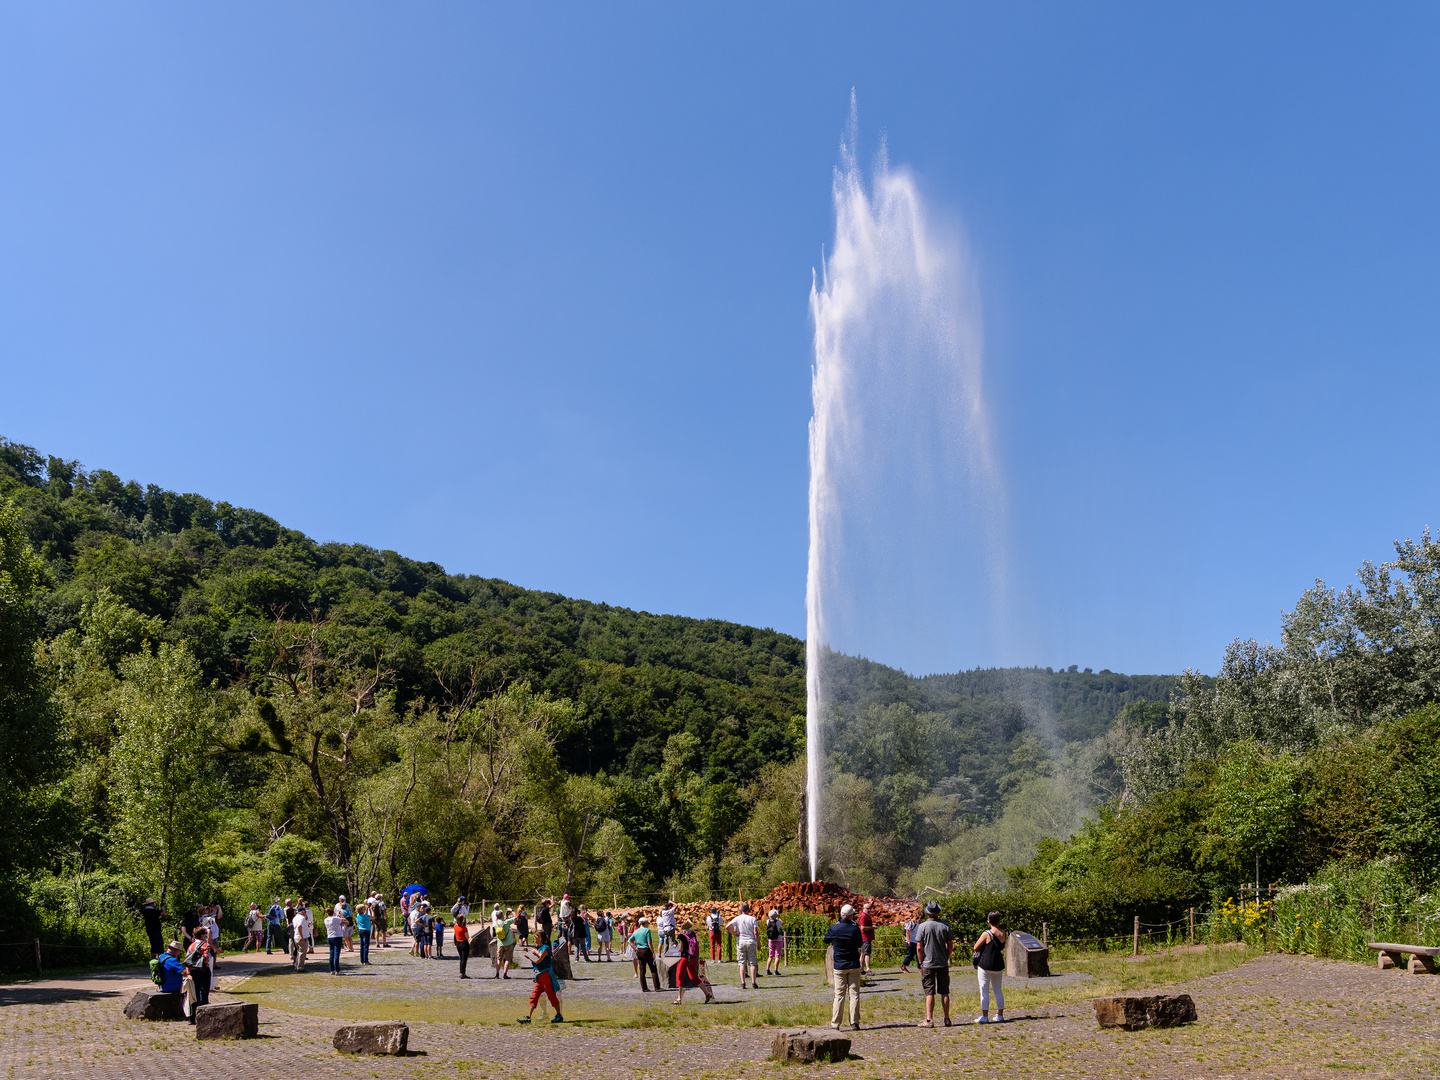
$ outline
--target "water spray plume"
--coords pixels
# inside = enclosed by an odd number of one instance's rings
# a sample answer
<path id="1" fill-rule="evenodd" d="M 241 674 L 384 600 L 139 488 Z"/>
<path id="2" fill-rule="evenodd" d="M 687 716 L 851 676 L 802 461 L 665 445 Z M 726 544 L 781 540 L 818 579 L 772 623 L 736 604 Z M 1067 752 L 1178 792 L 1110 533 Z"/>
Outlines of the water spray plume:
<path id="1" fill-rule="evenodd" d="M 807 763 L 806 824 L 811 881 L 818 878 L 824 817 L 825 658 L 830 648 L 851 649 L 870 640 L 920 632 L 943 648 L 955 615 L 955 595 L 969 597 L 971 624 L 994 630 L 979 610 L 1003 608 L 1004 564 L 1001 540 L 1001 493 L 981 383 L 982 340 L 977 284 L 961 240 L 928 222 L 914 177 L 890 166 L 882 147 L 868 192 L 857 161 L 857 113 L 852 92 L 850 121 L 834 176 L 835 240 L 811 286 L 810 305 L 815 329 L 810 432 L 809 549 L 807 572 Z"/>

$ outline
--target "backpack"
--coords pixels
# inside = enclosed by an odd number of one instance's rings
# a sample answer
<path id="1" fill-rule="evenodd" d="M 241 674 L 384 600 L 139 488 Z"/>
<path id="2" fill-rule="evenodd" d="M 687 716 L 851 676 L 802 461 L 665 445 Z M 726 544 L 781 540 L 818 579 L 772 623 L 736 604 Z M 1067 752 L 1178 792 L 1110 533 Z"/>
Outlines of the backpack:
<path id="1" fill-rule="evenodd" d="M 164 974 L 161 962 L 161 958 L 157 956 L 149 962 L 149 976 L 151 981 L 157 986 L 163 985 L 164 978 Z"/>

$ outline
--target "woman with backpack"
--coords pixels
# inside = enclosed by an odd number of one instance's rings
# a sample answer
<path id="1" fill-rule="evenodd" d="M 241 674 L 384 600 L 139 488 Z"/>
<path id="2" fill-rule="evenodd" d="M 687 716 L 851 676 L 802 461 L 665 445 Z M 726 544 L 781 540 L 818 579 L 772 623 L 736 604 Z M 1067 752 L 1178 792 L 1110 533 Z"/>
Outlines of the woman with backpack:
<path id="1" fill-rule="evenodd" d="M 766 972 L 767 976 L 771 974 L 771 964 L 775 965 L 773 974 L 777 976 L 781 974 L 780 970 L 784 945 L 784 930 L 779 910 L 773 907 L 769 913 L 766 924 L 766 934 L 768 945 L 767 968 Z"/>
<path id="2" fill-rule="evenodd" d="M 709 936 L 710 952 L 710 961 L 722 961 L 722 949 L 724 921 L 717 907 L 713 906 L 705 921 Z"/>
<path id="3" fill-rule="evenodd" d="M 193 989 L 193 998 L 189 1015 L 189 1022 L 195 1024 L 198 1007 L 209 1004 L 210 991 L 215 967 L 216 953 L 214 946 L 209 942 L 209 930 L 203 926 L 196 929 L 194 942 L 184 958 L 183 965 L 190 976 Z"/>
<path id="4" fill-rule="evenodd" d="M 976 941 L 972 955 L 972 961 L 976 967 L 981 999 L 981 1011 L 974 1022 L 978 1024 L 988 1023 L 989 994 L 993 991 L 997 1013 L 995 1022 L 1004 1023 L 1004 1011 L 1003 982 L 1005 967 L 1005 955 L 1004 950 L 1007 934 L 999 925 L 1000 913 L 993 911 L 987 914 L 988 928 Z"/>
<path id="5" fill-rule="evenodd" d="M 681 958 L 676 968 L 677 997 L 673 1004 L 683 1004 L 684 994 L 687 988 L 699 987 L 703 990 L 707 1004 L 715 1000 L 708 981 L 702 980 L 699 971 L 699 944 L 691 922 L 687 920 L 682 925 L 678 943 L 681 949 Z"/>
<path id="6" fill-rule="evenodd" d="M 614 958 L 611 954 L 611 944 L 613 936 L 612 924 L 607 911 L 601 911 L 594 921 L 594 925 L 597 941 L 597 961 L 602 958 L 607 962 L 611 962 Z"/>

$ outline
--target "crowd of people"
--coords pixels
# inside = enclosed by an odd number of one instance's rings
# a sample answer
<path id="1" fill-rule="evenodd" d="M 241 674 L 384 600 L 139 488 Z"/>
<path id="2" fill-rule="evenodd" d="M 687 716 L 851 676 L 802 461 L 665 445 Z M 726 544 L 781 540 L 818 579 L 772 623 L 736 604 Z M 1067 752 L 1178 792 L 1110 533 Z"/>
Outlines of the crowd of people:
<path id="1" fill-rule="evenodd" d="M 674 959 L 675 1004 L 683 1004 L 687 990 L 701 990 L 705 1004 L 716 1000 L 701 954 L 699 931 L 689 919 L 680 921 L 674 902 L 666 902 L 652 924 L 648 916 L 589 909 L 568 896 L 540 899 L 532 916 L 524 904 L 511 908 L 496 902 L 487 915 L 476 916 L 488 943 L 492 978 L 508 980 L 520 961 L 529 962 L 532 985 L 525 1023 L 530 1023 L 542 995 L 556 1009 L 552 1023 L 562 1023 L 561 1003 L 564 981 L 556 969 L 556 950 L 587 963 L 612 963 L 618 941 L 643 994 L 664 990 L 656 958 Z M 358 963 L 369 964 L 372 944 L 387 949 L 392 910 L 382 894 L 374 892 L 355 905 L 343 894 L 322 909 L 301 898 L 274 898 L 265 910 L 253 902 L 243 919 L 245 934 L 239 951 L 284 951 L 297 971 L 303 971 L 321 936 L 327 945 L 329 974 L 342 974 L 341 956 L 358 951 Z M 192 1023 L 195 1008 L 208 1002 L 220 949 L 221 904 L 214 903 L 187 910 L 179 925 L 180 938 L 162 946 L 162 908 L 147 899 L 141 913 L 152 950 L 152 978 L 165 991 L 184 990 Z M 830 949 L 833 1000 L 831 1027 L 860 1028 L 860 992 L 870 968 L 876 926 L 867 903 L 858 912 L 847 903 L 822 940 Z M 433 907 L 426 889 L 412 886 L 399 896 L 397 924 L 416 959 L 443 959 L 447 929 L 458 960 L 458 978 L 468 980 L 474 930 L 467 898 L 461 895 L 446 913 Z M 766 977 L 780 975 L 786 959 L 786 935 L 781 911 L 771 908 L 763 925 L 744 902 L 738 915 L 726 921 L 715 906 L 704 920 L 711 962 L 722 959 L 722 938 L 730 936 L 742 990 L 760 986 L 759 941 L 766 941 Z M 924 1027 L 935 1027 L 935 1002 L 939 999 L 943 1026 L 952 1026 L 949 970 L 956 940 L 937 903 L 931 900 L 920 917 L 904 923 L 903 973 L 918 965 L 925 1002 Z M 1003 979 L 1007 936 L 997 912 L 990 912 L 987 927 L 971 948 L 981 1002 L 975 1023 L 1004 1022 Z M 996 1018 L 988 1017 L 993 996 Z"/>

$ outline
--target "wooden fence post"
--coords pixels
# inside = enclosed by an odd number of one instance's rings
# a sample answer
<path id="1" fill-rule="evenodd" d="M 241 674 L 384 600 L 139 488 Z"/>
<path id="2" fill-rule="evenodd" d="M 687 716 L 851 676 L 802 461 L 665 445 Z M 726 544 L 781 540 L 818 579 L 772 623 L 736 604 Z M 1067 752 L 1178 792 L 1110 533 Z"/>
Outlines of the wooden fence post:
<path id="1" fill-rule="evenodd" d="M 1138 915 L 1134 917 L 1133 945 L 1132 956 L 1139 956 L 1140 920 Z"/>
<path id="2" fill-rule="evenodd" d="M 1192 906 L 1188 911 L 1189 921 L 1189 941 L 1192 946 L 1195 944 L 1195 910 Z"/>
<path id="3" fill-rule="evenodd" d="M 1042 922 L 1042 943 L 1048 950 L 1048 922 Z"/>
<path id="4" fill-rule="evenodd" d="M 33 939 L 35 963 L 37 974 L 43 973 L 41 943 L 39 937 Z"/>

